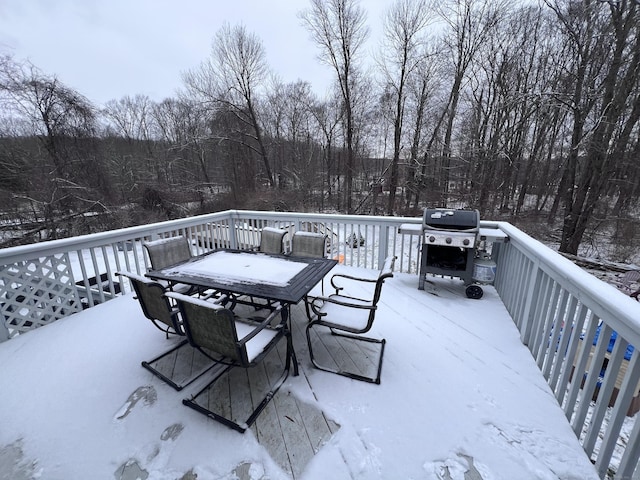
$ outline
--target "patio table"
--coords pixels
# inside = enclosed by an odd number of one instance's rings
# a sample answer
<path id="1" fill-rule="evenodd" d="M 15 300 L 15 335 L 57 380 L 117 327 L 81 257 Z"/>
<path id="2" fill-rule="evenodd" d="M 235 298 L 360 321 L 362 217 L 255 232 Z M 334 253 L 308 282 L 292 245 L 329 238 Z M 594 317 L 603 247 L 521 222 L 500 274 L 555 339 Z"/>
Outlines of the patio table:
<path id="1" fill-rule="evenodd" d="M 164 280 L 170 283 L 183 283 L 224 292 L 246 295 L 280 302 L 284 304 L 296 304 L 337 264 L 337 260 L 324 258 L 296 257 L 278 254 L 270 254 L 239 250 L 219 249 L 179 264 L 148 272 L 145 276 L 157 280 Z"/>
<path id="2" fill-rule="evenodd" d="M 224 294 L 242 295 L 280 302 L 283 307 L 282 313 L 288 321 L 290 317 L 290 305 L 299 303 L 311 290 L 339 261 L 332 259 L 291 256 L 279 254 L 271 254 L 240 250 L 220 249 L 175 265 L 147 272 L 146 276 L 152 279 L 168 281 L 170 285 L 178 283 L 219 291 Z"/>

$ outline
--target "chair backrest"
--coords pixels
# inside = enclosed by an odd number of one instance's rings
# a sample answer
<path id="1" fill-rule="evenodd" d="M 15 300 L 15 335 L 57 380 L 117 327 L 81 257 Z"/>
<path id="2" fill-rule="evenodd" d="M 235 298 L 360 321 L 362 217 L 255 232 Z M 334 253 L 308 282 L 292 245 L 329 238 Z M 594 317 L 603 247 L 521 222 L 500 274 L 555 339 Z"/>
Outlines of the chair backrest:
<path id="1" fill-rule="evenodd" d="M 157 270 L 189 260 L 192 256 L 191 250 L 188 240 L 182 236 L 177 236 L 145 243 L 143 244 L 148 254 L 152 269 Z"/>
<path id="2" fill-rule="evenodd" d="M 246 353 L 238 345 L 238 339 L 233 312 L 222 305 L 179 294 L 169 293 L 168 296 L 175 299 L 182 315 L 184 330 L 189 342 L 193 345 L 222 355 L 237 362 L 246 363 Z"/>
<path id="3" fill-rule="evenodd" d="M 298 231 L 293 234 L 292 241 L 292 248 L 291 255 L 296 256 L 313 257 L 324 258 L 326 254 L 326 246 L 328 238 L 326 234 L 311 232 Z"/>
<path id="4" fill-rule="evenodd" d="M 131 282 L 138 300 L 144 313 L 145 317 L 153 321 L 159 321 L 168 327 L 176 329 L 173 319 L 171 306 L 168 299 L 164 295 L 166 291 L 165 287 L 161 284 L 141 276 L 130 273 L 118 273 L 121 275 L 128 277 Z"/>
<path id="5" fill-rule="evenodd" d="M 270 227 L 264 227 L 261 232 L 261 237 L 259 251 L 265 253 L 270 253 L 279 254 L 283 253 L 283 239 L 287 232 L 286 230 Z"/>
<path id="6" fill-rule="evenodd" d="M 632 285 L 636 283 L 640 280 L 640 270 L 630 270 L 624 273 L 622 280 L 622 287 L 625 289 L 630 291 L 632 289 Z"/>

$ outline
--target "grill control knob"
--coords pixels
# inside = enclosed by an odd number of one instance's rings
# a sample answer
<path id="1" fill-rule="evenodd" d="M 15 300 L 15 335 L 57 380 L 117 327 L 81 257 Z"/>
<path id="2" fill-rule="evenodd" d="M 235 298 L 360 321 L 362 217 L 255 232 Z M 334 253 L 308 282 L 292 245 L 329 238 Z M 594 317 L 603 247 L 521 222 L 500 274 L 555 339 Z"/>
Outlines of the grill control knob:
<path id="1" fill-rule="evenodd" d="M 464 238 L 463 243 L 465 246 L 469 245 L 470 242 L 469 239 L 465 239 Z"/>
<path id="2" fill-rule="evenodd" d="M 435 242 L 435 238 L 434 236 L 430 236 L 429 239 L 430 242 Z"/>
<path id="3" fill-rule="evenodd" d="M 451 237 L 447 237 L 445 241 L 447 244 L 451 244 L 452 242 L 452 241 Z"/>

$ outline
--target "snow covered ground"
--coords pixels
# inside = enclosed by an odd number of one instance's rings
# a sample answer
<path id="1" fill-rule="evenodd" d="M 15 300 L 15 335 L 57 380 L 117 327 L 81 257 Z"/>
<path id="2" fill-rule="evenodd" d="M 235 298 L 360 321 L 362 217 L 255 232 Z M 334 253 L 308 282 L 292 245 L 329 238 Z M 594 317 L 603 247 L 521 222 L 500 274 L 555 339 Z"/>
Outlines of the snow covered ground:
<path id="1" fill-rule="evenodd" d="M 416 275 L 397 274 L 385 284 L 374 333 L 387 339 L 381 385 L 368 384 L 312 369 L 304 343 L 295 343 L 302 375 L 290 378 L 278 394 L 292 394 L 306 402 L 313 402 L 341 427 L 305 468 L 302 479 L 443 479 L 464 480 L 476 473 L 484 480 L 539 479 L 597 479 L 596 472 L 576 439 L 556 401 L 494 289 L 487 286 L 482 301 L 466 299 L 460 280 L 434 279 L 425 291 L 418 291 Z M 166 340 L 143 316 L 137 302 L 129 294 L 0 344 L 0 479 L 30 479 L 119 478 L 125 464 L 139 469 L 141 479 L 233 479 L 240 466 L 249 465 L 247 474 L 250 479 L 287 478 L 250 431 L 241 435 L 183 406 L 181 402 L 197 385 L 177 393 L 140 366 L 140 361 L 166 349 Z M 300 314 L 293 321 L 303 322 Z"/>

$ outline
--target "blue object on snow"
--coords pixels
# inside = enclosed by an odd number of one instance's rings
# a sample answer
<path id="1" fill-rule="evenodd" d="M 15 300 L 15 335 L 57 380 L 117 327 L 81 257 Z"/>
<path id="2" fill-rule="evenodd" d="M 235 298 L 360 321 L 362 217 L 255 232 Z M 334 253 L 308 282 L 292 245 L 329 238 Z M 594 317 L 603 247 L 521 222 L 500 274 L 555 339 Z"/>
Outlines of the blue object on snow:
<path id="1" fill-rule="evenodd" d="M 612 352 L 617 336 L 617 332 L 613 331 L 610 338 L 609 345 L 607 346 L 607 350 L 610 354 Z M 629 344 L 625 352 L 624 359 L 628 361 L 630 360 L 634 350 L 633 346 Z M 597 328 L 594 339 L 593 344 L 596 345 L 602 327 L 602 323 L 600 323 Z"/>

